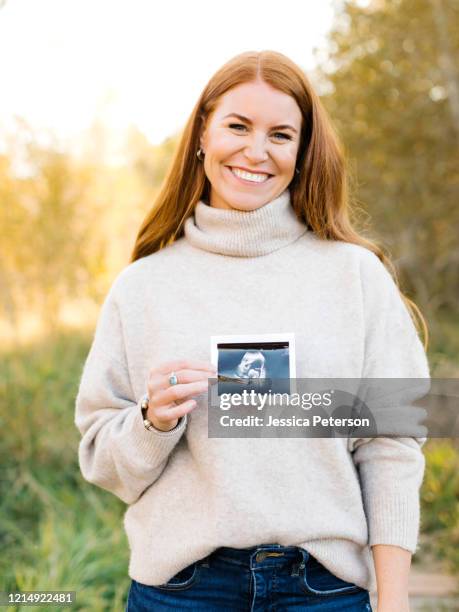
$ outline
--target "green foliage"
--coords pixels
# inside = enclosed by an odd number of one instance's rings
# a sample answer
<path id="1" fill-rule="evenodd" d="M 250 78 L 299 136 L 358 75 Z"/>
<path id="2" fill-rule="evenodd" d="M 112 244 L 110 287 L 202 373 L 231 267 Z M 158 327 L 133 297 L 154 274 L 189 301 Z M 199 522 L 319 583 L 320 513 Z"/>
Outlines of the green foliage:
<path id="1" fill-rule="evenodd" d="M 91 146 L 80 156 L 71 153 L 55 142 L 41 142 L 39 134 L 23 120 L 17 119 L 14 135 L 6 139 L 5 151 L 0 153 L 0 238 L 3 248 L 0 263 L 0 323 L 8 326 L 8 333 L 22 339 L 23 321 L 32 315 L 48 334 L 63 321 L 62 312 L 69 305 L 78 310 L 80 323 L 86 324 L 91 318 L 85 315 L 80 303 L 89 299 L 97 303 L 105 294 L 115 274 L 127 264 L 143 217 L 153 204 L 155 195 L 165 175 L 177 143 L 177 137 L 168 138 L 161 146 L 151 146 L 143 135 L 133 129 L 128 133 L 123 166 L 110 164 L 103 151 L 109 135 L 103 125 L 96 123 L 88 135 Z"/>
<path id="2" fill-rule="evenodd" d="M 141 178 L 145 182 L 155 189 L 160 187 L 172 161 L 176 149 L 179 141 L 179 133 L 167 139 L 158 146 L 153 146 L 149 144 L 145 136 L 133 128 L 130 129 L 128 140 L 128 153 L 130 162 L 134 170 Z"/>
<path id="3" fill-rule="evenodd" d="M 444 314 L 438 313 L 436 317 L 429 319 L 431 338 L 428 354 L 432 376 L 448 378 L 459 378 L 459 313 L 456 308 L 456 312 L 449 312 Z"/>
<path id="4" fill-rule="evenodd" d="M 446 560 L 452 572 L 459 573 L 459 453 L 450 440 L 432 440 L 426 445 L 425 454 L 427 467 L 421 493 L 422 511 L 422 532 L 430 536 L 430 551 L 439 557 Z"/>
<path id="5" fill-rule="evenodd" d="M 13 325 L 18 325 L 21 310 L 34 311 L 41 314 L 48 328 L 56 324 L 60 306 L 66 300 L 79 295 L 83 286 L 87 294 L 98 295 L 94 282 L 97 277 L 95 273 L 102 264 L 105 246 L 101 236 L 94 232 L 100 213 L 94 203 L 88 203 L 88 193 L 95 181 L 96 169 L 89 164 L 76 161 L 67 152 L 61 151 L 55 146 L 39 144 L 33 130 L 24 122 L 17 121 L 16 139 L 4 155 L 0 155 L 0 237 L 3 246 L 0 267 L 0 279 L 2 283 L 2 291 L 0 295 L 0 316 Z"/>
<path id="6" fill-rule="evenodd" d="M 456 60 L 459 54 L 459 2 L 439 0 L 382 0 L 363 7 L 353 2 L 344 2 L 316 77 L 323 94 L 322 98 L 345 145 L 354 181 L 353 192 L 356 207 L 368 212 L 372 221 L 371 233 L 366 226 L 363 232 L 385 245 L 399 271 L 403 289 L 416 302 L 427 317 L 434 343 L 440 348 L 448 339 L 436 322 L 454 313 L 457 327 L 457 297 L 459 293 L 459 247 L 457 239 L 459 232 L 459 208 L 457 204 L 457 187 L 459 180 L 459 78 Z M 459 344 L 455 331 L 455 347 Z"/>
<path id="7" fill-rule="evenodd" d="M 123 610 L 129 584 L 127 572 L 128 547 L 122 526 L 125 505 L 114 496 L 87 483 L 80 475 L 77 459 L 79 434 L 74 424 L 74 405 L 80 374 L 89 346 L 89 336 L 62 333 L 55 340 L 2 355 L 2 364 L 0 384 L 1 427 L 4 434 L 0 440 L 0 543 L 3 553 L 0 559 L 1 589 L 6 590 L 76 590 L 78 610 Z"/>

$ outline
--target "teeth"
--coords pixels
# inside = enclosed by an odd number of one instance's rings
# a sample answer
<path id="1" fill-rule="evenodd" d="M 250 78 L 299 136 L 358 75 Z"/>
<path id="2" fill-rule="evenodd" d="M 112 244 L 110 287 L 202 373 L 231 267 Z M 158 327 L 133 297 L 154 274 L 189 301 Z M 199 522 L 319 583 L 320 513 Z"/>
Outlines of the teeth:
<path id="1" fill-rule="evenodd" d="M 241 170 L 242 169 L 235 168 L 231 168 L 231 171 L 237 176 L 246 180 L 247 180 L 260 183 L 265 181 L 269 178 L 268 175 L 262 174 L 256 174 Z"/>

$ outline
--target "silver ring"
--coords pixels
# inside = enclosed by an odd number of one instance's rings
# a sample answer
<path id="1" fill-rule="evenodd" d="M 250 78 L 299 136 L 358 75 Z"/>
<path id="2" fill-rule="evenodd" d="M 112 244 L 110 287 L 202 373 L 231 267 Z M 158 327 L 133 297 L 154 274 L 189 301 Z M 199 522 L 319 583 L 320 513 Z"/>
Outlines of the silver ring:
<path id="1" fill-rule="evenodd" d="M 169 377 L 169 382 L 171 386 L 178 384 L 178 380 L 176 375 L 175 372 L 171 372 L 171 373 Z"/>

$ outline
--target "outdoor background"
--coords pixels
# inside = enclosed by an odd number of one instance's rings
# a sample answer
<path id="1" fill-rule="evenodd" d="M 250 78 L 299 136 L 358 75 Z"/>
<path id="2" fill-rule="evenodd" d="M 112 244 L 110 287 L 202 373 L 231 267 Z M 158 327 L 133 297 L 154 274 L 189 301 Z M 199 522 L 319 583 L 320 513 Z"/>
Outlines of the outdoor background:
<path id="1" fill-rule="evenodd" d="M 347 151 L 358 220 L 364 233 L 388 247 L 406 293 L 415 300 L 428 321 L 430 333 L 429 357 L 432 377 L 459 377 L 459 209 L 458 204 L 459 150 L 459 0 L 308 1 L 207 3 L 171 1 L 167 4 L 144 1 L 0 0 L 0 326 L 2 358 L 0 368 L 0 590 L 77 590 L 79 610 L 123 610 L 130 580 L 127 575 L 128 548 L 122 525 L 124 503 L 81 479 L 77 461 L 78 433 L 74 425 L 74 402 L 100 304 L 117 273 L 127 264 L 139 225 L 154 201 L 187 117 L 207 80 L 222 63 L 241 51 L 271 49 L 287 54 L 306 71 L 330 113 Z M 459 588 L 459 441 L 437 438 L 426 443 L 427 470 L 422 490 L 422 535 L 413 570 L 449 587 L 432 594 L 432 608 L 411 589 L 414 609 L 459 610 L 451 591 L 452 580 Z"/>

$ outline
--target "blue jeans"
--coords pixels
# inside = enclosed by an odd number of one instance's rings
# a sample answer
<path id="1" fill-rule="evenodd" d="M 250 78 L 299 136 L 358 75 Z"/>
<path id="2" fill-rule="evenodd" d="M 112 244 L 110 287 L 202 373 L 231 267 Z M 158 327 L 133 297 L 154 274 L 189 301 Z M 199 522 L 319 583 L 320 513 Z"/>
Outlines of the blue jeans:
<path id="1" fill-rule="evenodd" d="M 205 612 L 280 612 L 285 610 L 294 611 L 329 612 L 368 612 L 372 610 L 368 591 L 337 577 L 329 571 L 304 549 L 293 546 L 286 547 L 276 544 L 266 544 L 241 550 L 222 546 L 206 557 L 189 565 L 174 576 L 167 583 L 157 586 L 148 586 L 132 580 L 129 592 L 126 612 L 175 612 L 189 610 Z"/>

